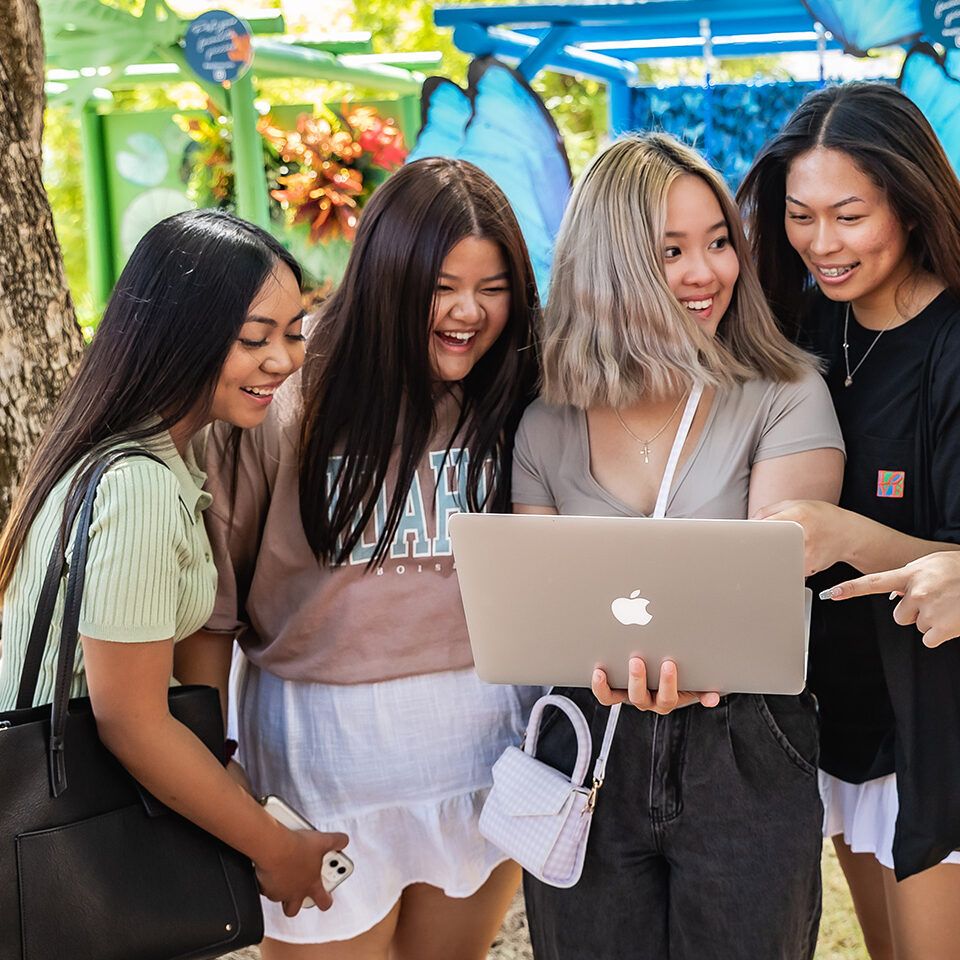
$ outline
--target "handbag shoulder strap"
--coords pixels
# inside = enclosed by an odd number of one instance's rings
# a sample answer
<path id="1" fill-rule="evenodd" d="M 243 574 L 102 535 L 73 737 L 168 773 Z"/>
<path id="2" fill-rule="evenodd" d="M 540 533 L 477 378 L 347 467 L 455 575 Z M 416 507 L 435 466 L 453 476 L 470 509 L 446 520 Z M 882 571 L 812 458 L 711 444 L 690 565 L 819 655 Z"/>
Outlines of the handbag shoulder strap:
<path id="1" fill-rule="evenodd" d="M 53 797 L 59 797 L 67 788 L 64 748 L 64 741 L 71 683 L 79 637 L 79 626 L 89 540 L 89 534 L 97 491 L 104 474 L 121 460 L 136 456 L 148 458 L 164 466 L 164 461 L 153 453 L 137 447 L 128 447 L 110 451 L 87 468 L 86 480 L 74 537 L 70 568 L 68 573 L 63 617 L 61 626 L 55 685 L 51 714 L 51 731 L 49 745 L 49 765 Z"/>
<path id="2" fill-rule="evenodd" d="M 33 705 L 47 639 L 60 586 L 65 570 L 65 562 L 59 536 L 53 547 L 43 582 L 29 638 L 16 701 L 16 709 L 26 709 Z"/>
<path id="3" fill-rule="evenodd" d="M 15 709 L 25 709 L 33 705 L 44 655 L 61 583 L 67 570 L 65 545 L 85 498 L 90 479 L 99 465 L 105 464 L 100 476 L 119 460 L 134 456 L 143 456 L 165 466 L 164 462 L 149 451 L 136 447 L 128 447 L 93 456 L 81 465 L 66 497 L 63 510 L 62 535 L 55 538 L 41 588 L 28 640 Z"/>
<path id="4" fill-rule="evenodd" d="M 703 391 L 703 385 L 698 383 L 694 385 L 688 398 L 663 474 L 652 519 L 659 519 L 664 517 L 674 477 L 681 453 L 698 408 Z M 607 760 L 623 704 L 618 703 L 611 706 L 608 716 L 600 751 L 595 762 L 593 774 L 593 790 L 597 791 L 604 781 Z"/>
<path id="5" fill-rule="evenodd" d="M 94 454 L 90 459 L 81 463 L 67 492 L 63 507 L 60 531 L 54 540 L 36 608 L 22 668 L 16 708 L 23 709 L 31 707 L 35 697 L 44 654 L 62 580 L 67 572 L 66 545 L 80 508 L 85 490 L 84 472 L 89 470 L 98 458 Z"/>
<path id="6" fill-rule="evenodd" d="M 79 638 L 79 624 L 90 530 L 97 491 L 104 474 L 121 460 L 133 457 L 144 457 L 166 466 L 161 458 L 141 447 L 122 447 L 93 457 L 82 465 L 64 507 L 63 524 L 64 536 L 56 537 L 40 594 L 21 675 L 17 706 L 31 706 L 34 698 L 44 651 L 62 578 L 67 566 L 65 540 L 74 524 L 73 547 L 69 568 L 56 669 L 55 687 L 51 712 L 51 731 L 49 745 L 49 763 L 52 792 L 56 798 L 66 790 L 64 739 L 71 683 Z"/>
<path id="7" fill-rule="evenodd" d="M 611 706 L 608 716 L 600 751 L 595 762 L 593 773 L 594 788 L 598 789 L 604 781 L 606 764 L 623 704 L 618 703 Z"/>
<path id="8" fill-rule="evenodd" d="M 664 518 L 678 462 L 698 408 L 703 391 L 703 384 L 696 383 L 693 387 L 687 400 L 675 438 L 662 477 L 652 518 L 657 519 Z"/>

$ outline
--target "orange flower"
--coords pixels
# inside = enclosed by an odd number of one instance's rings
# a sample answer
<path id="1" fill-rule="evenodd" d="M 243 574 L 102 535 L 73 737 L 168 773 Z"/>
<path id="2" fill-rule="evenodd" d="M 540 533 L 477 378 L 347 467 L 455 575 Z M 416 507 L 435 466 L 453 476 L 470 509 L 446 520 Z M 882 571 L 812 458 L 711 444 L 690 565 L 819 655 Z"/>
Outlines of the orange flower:
<path id="1" fill-rule="evenodd" d="M 258 121 L 258 130 L 284 163 L 295 167 L 295 171 L 276 178 L 280 188 L 271 191 L 271 196 L 282 203 L 294 222 L 309 222 L 311 241 L 322 242 L 339 235 L 349 240 L 353 238 L 360 207 L 380 178 L 374 175 L 371 182 L 365 184 L 364 173 L 373 165 L 389 172 L 402 164 L 407 154 L 401 132 L 392 119 L 384 120 L 373 107 L 357 107 L 348 112 L 345 105 L 339 117 L 334 113 L 318 116 L 302 113 L 297 119 L 295 131 L 284 130 L 272 124 L 268 116 Z"/>
<path id="2" fill-rule="evenodd" d="M 381 118 L 374 108 L 367 106 L 361 106 L 344 113 L 345 120 L 358 135 L 357 142 L 362 151 L 370 153 L 372 164 L 389 171 L 402 165 L 408 153 L 404 144 L 403 135 L 393 120 Z"/>
<path id="3" fill-rule="evenodd" d="M 310 241 L 319 242 L 330 239 L 338 234 L 349 240 L 353 240 L 357 219 L 357 203 L 354 197 L 361 193 L 363 188 L 361 173 L 327 161 L 319 172 L 312 170 L 276 178 L 284 189 L 270 191 L 273 198 L 295 210 L 294 222 L 310 222 Z"/>
<path id="4" fill-rule="evenodd" d="M 251 44 L 251 37 L 247 34 L 238 34 L 232 31 L 231 32 L 232 47 L 227 53 L 228 58 L 234 62 L 245 63 L 251 63 L 253 56 Z"/>

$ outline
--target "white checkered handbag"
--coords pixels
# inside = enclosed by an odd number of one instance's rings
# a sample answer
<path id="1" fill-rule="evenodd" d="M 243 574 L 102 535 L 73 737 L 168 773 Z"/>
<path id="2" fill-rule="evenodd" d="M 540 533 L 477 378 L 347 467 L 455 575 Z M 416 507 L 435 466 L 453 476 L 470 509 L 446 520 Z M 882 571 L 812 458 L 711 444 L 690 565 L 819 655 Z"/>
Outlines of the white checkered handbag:
<path id="1" fill-rule="evenodd" d="M 620 710 L 619 703 L 611 708 L 601 750 L 594 767 L 592 788 L 585 787 L 584 783 L 592 751 L 592 739 L 588 723 L 577 705 L 568 697 L 551 694 L 540 698 L 533 707 L 522 747 L 509 746 L 493 767 L 493 786 L 481 812 L 479 828 L 482 835 L 513 858 L 527 871 L 544 883 L 563 888 L 575 886 L 582 872 L 588 836 L 597 795 L 603 781 L 605 766 Z M 551 705 L 561 709 L 575 728 L 578 747 L 575 767 L 570 777 L 534 758 L 543 710 Z"/>

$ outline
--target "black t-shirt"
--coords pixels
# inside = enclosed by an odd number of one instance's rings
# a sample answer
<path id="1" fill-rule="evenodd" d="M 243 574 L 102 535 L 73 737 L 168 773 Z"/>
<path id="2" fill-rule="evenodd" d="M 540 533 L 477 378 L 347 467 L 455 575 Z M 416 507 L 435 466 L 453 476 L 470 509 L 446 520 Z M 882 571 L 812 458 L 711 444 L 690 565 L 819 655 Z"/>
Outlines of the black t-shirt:
<path id="1" fill-rule="evenodd" d="M 828 361 L 827 378 L 846 445 L 847 458 L 840 506 L 910 535 L 960 542 L 960 424 L 928 424 L 930 403 L 924 403 L 924 378 L 936 380 L 936 408 L 948 412 L 960 399 L 960 383 L 950 383 L 957 363 L 931 364 L 931 351 L 945 324 L 960 324 L 960 303 L 945 291 L 909 322 L 877 336 L 877 331 L 861 328 L 851 312 L 849 322 L 849 362 L 853 382 L 845 387 L 846 369 L 842 348 L 845 306 L 816 293 L 804 332 L 807 346 Z M 821 768 L 848 782 L 861 782 L 895 771 L 895 713 L 891 699 L 890 663 L 882 656 L 878 633 L 884 631 L 892 602 L 865 598 L 833 603 L 815 601 L 811 630 L 811 648 L 808 681 L 821 706 Z M 840 563 L 810 581 L 815 593 L 859 573 Z M 936 442 L 932 452 L 917 453 L 921 426 L 932 427 Z M 923 530 L 919 516 L 932 516 L 931 529 Z M 904 643 L 920 643 L 915 631 Z M 928 465 L 918 470 L 918 456 Z M 960 675 L 956 695 L 960 698 Z"/>

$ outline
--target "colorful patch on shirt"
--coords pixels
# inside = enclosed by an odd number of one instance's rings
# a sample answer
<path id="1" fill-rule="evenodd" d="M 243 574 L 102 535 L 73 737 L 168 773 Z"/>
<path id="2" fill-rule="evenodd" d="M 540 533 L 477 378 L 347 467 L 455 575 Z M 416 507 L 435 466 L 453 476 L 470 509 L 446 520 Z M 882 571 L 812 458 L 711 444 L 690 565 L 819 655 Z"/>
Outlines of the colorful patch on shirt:
<path id="1" fill-rule="evenodd" d="M 904 494 L 905 471 L 899 470 L 879 470 L 877 481 L 877 497 L 886 498 L 903 498 Z"/>

